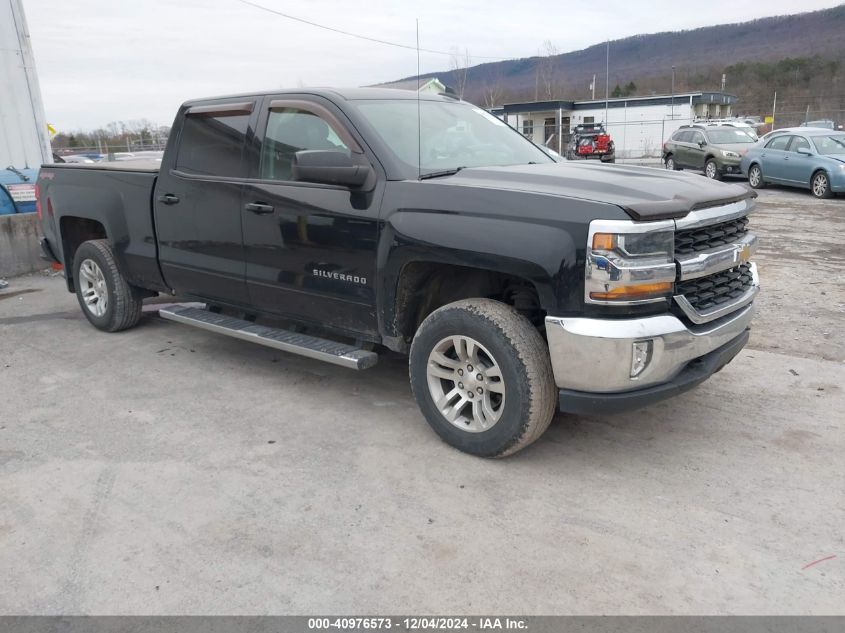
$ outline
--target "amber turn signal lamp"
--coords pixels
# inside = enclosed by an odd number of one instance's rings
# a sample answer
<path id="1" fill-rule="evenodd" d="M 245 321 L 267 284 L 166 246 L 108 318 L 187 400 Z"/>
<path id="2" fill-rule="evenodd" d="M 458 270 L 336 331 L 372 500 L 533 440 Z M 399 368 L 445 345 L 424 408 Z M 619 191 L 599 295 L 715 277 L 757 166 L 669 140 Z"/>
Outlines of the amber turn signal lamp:
<path id="1" fill-rule="evenodd" d="M 592 250 L 611 251 L 614 247 L 615 235 L 607 233 L 597 233 L 593 235 L 592 246 Z"/>
<path id="2" fill-rule="evenodd" d="M 652 283 L 617 287 L 605 292 L 590 292 L 590 298 L 596 300 L 633 300 L 650 298 L 669 293 L 672 288 L 672 282 L 661 282 L 657 283 Z"/>

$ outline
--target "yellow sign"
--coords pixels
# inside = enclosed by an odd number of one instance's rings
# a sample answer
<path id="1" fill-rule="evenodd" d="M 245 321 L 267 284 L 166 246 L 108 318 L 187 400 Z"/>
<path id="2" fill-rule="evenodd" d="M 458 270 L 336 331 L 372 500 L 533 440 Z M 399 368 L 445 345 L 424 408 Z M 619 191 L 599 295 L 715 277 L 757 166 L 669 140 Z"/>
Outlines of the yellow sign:
<path id="1" fill-rule="evenodd" d="M 48 122 L 47 126 L 48 132 L 51 137 L 56 136 L 57 132 L 54 127 L 50 124 Z"/>
<path id="2" fill-rule="evenodd" d="M 774 119 L 774 117 L 772 116 L 765 116 L 764 121 L 765 123 L 770 124 L 768 123 L 773 123 Z"/>

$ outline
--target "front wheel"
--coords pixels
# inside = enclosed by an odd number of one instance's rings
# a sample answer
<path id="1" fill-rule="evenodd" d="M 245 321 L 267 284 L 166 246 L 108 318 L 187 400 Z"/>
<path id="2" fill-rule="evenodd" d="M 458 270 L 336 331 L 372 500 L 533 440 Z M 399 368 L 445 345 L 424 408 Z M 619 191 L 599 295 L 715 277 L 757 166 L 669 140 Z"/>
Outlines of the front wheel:
<path id="1" fill-rule="evenodd" d="M 707 178 L 715 180 L 722 180 L 722 175 L 715 161 L 712 159 L 707 161 L 705 165 L 704 173 Z"/>
<path id="2" fill-rule="evenodd" d="M 418 329 L 411 346 L 410 363 L 411 386 L 418 405 L 430 425 L 444 441 L 464 452 L 483 457 L 502 457 L 512 454 L 533 443 L 546 430 L 554 415 L 557 397 L 548 349 L 540 333 L 526 318 L 507 305 L 489 299 L 471 299 L 448 304 L 429 315 Z"/>
<path id="3" fill-rule="evenodd" d="M 811 181 L 811 191 L 816 198 L 823 199 L 832 198 L 832 193 L 829 178 L 825 172 L 819 171 L 814 174 Z"/>
<path id="4" fill-rule="evenodd" d="M 80 245 L 74 256 L 74 284 L 78 300 L 84 314 L 91 324 L 103 331 L 114 332 L 130 328 L 137 324 L 141 314 L 142 304 L 142 296 L 138 289 L 130 285 L 123 276 L 119 269 L 111 247 L 107 240 L 90 240 Z"/>
<path id="5" fill-rule="evenodd" d="M 750 186 L 755 189 L 760 189 L 764 188 L 766 183 L 764 181 L 761 169 L 756 163 L 750 167 L 748 174 L 748 181 Z"/>

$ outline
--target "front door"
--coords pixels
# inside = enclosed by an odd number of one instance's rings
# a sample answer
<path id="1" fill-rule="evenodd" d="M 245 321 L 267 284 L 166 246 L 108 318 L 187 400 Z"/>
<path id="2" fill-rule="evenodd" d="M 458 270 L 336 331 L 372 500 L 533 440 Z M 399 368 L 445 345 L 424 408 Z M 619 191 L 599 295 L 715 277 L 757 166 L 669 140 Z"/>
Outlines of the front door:
<path id="1" fill-rule="evenodd" d="M 247 304 L 247 299 L 241 218 L 243 181 L 245 177 L 244 147 L 247 130 L 256 109 L 252 99 L 190 107 L 184 114 L 177 145 L 168 148 L 169 160 L 162 167 L 156 184 L 154 206 L 156 230 L 159 240 L 159 255 L 162 272 L 167 284 L 177 292 L 231 304 Z"/>
<path id="2" fill-rule="evenodd" d="M 675 145 L 674 158 L 676 166 L 681 167 L 688 167 L 692 166 L 690 162 L 691 160 L 691 151 L 692 139 L 694 134 L 694 130 L 683 130 L 676 133 L 675 140 Z"/>
<path id="3" fill-rule="evenodd" d="M 687 144 L 686 155 L 686 162 L 691 168 L 698 169 L 704 169 L 706 150 L 706 140 L 704 135 L 700 130 L 695 130 L 692 134 L 691 142 Z"/>
<path id="4" fill-rule="evenodd" d="M 803 149 L 813 152 L 815 148 L 811 147 L 810 141 L 806 138 L 802 136 L 793 136 L 790 144 L 784 158 L 784 169 L 783 176 L 786 181 L 796 184 L 810 184 L 811 177 L 817 164 L 816 157 L 798 152 L 799 149 Z"/>
<path id="5" fill-rule="evenodd" d="M 375 303 L 378 214 L 383 185 L 382 179 L 369 191 L 353 191 L 346 187 L 293 181 L 291 171 L 293 155 L 299 150 L 333 150 L 362 153 L 361 145 L 345 122 L 343 114 L 330 102 L 316 97 L 286 98 L 267 97 L 264 101 L 254 142 L 250 151 L 250 179 L 244 190 L 243 226 L 247 285 L 251 303 L 262 311 L 328 326 L 349 332 L 375 334 L 377 330 Z"/>

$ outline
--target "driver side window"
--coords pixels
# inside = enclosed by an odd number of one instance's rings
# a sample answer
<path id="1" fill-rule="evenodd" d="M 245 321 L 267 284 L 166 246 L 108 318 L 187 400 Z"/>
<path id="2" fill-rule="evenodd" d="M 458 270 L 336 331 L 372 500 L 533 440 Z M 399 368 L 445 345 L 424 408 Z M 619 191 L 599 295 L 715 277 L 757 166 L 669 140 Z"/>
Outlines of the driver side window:
<path id="1" fill-rule="evenodd" d="M 803 148 L 807 150 L 811 149 L 808 141 L 803 137 L 798 136 L 794 136 L 791 144 L 788 151 L 794 152 L 798 152 L 799 148 Z"/>
<path id="2" fill-rule="evenodd" d="M 295 152 L 305 150 L 338 150 L 349 153 L 349 149 L 330 125 L 315 113 L 302 109 L 285 107 L 270 109 L 261 151 L 260 178 L 270 180 L 291 180 L 292 164 Z"/>
<path id="3" fill-rule="evenodd" d="M 792 137 L 793 136 L 784 135 L 783 136 L 779 136 L 771 140 L 766 146 L 767 149 L 778 150 L 785 151 Z"/>

